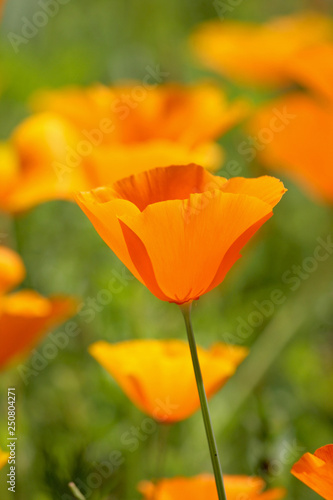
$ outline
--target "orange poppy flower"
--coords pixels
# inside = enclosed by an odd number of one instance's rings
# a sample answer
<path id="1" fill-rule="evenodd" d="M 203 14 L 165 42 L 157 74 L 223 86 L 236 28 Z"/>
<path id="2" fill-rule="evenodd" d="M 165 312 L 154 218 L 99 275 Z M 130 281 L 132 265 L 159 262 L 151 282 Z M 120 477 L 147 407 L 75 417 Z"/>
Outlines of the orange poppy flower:
<path id="1" fill-rule="evenodd" d="M 102 341 L 92 344 L 89 349 L 90 354 L 111 374 L 128 397 L 140 410 L 156 419 L 166 423 L 173 423 L 187 418 L 200 408 L 200 404 L 189 349 L 187 343 L 179 340 L 135 340 L 112 344 Z M 205 385 L 208 397 L 213 396 L 229 379 L 246 356 L 248 352 L 246 348 L 217 343 L 208 350 L 200 348 L 198 350 Z"/>
<path id="2" fill-rule="evenodd" d="M 19 256 L 8 248 L 0 247 L 0 362 L 0 370 L 10 364 L 13 360 L 26 354 L 39 340 L 46 331 L 74 314 L 76 309 L 76 303 L 72 298 L 64 297 L 45 298 L 30 289 L 9 294 L 3 294 L 18 284 L 24 276 L 25 272 L 23 264 Z"/>
<path id="3" fill-rule="evenodd" d="M 258 24 L 224 20 L 207 22 L 197 28 L 192 37 L 191 44 L 202 63 L 236 81 L 247 84 L 272 87 L 280 87 L 291 82 L 290 76 L 286 69 L 289 59 L 300 50 L 331 39 L 333 35 L 333 24 L 330 18 L 315 13 L 303 13 L 293 16 L 283 17 L 271 20 L 265 24 Z"/>
<path id="4" fill-rule="evenodd" d="M 119 181 L 108 187 L 103 187 L 76 195 L 76 200 L 93 224 L 96 230 L 130 271 L 160 299 L 180 304 L 197 299 L 221 283 L 228 271 L 240 256 L 240 250 L 259 228 L 272 214 L 272 209 L 281 198 L 285 190 L 281 182 L 275 178 L 265 177 L 254 179 L 234 178 L 230 180 L 212 175 L 200 166 L 192 164 L 185 166 L 173 166 L 151 170 Z"/>
<path id="5" fill-rule="evenodd" d="M 305 453 L 300 459 L 291 469 L 291 473 L 297 478 L 327 500 L 333 500 L 333 444 L 330 444 L 317 449 L 314 454 L 309 453 Z"/>
<path id="6" fill-rule="evenodd" d="M 84 175 L 80 169 L 73 169 L 71 175 L 59 181 L 57 174 L 57 165 L 66 161 L 68 148 L 76 145 L 79 139 L 74 130 L 60 117 L 50 113 L 45 113 L 28 118 L 15 129 L 9 142 L 0 144 L 0 210 L 11 212 L 18 212 L 29 208 L 39 203 L 54 199 L 65 199 L 72 198 L 73 191 L 77 189 L 86 189 L 88 185 Z"/>
<path id="7" fill-rule="evenodd" d="M 192 498 L 192 500 L 201 499 L 217 500 L 218 497 L 215 483 L 214 476 L 209 474 L 202 474 L 191 478 L 180 477 L 169 479 L 163 479 L 155 483 L 147 481 L 143 481 L 138 485 L 138 489 L 145 500 L 180 500 Z M 286 491 L 282 488 L 275 488 L 270 490 L 264 491 L 265 483 L 261 478 L 255 477 L 232 475 L 224 475 L 224 481 L 226 493 L 228 500 L 278 500 L 285 497 Z"/>
<path id="8" fill-rule="evenodd" d="M 327 99 L 331 104 L 333 101 L 333 44 L 322 44 L 299 52 L 290 60 L 288 67 L 288 71 L 292 78 L 297 82 L 321 96 Z"/>
<path id="9" fill-rule="evenodd" d="M 45 333 L 74 314 L 76 309 L 76 304 L 74 300 L 67 297 L 57 297 L 45 298 L 33 291 L 27 290 L 6 295 L 0 298 L 0 328 L 1 332 L 0 343 L 0 370 L 20 357 L 25 356 L 38 342 Z"/>
<path id="10" fill-rule="evenodd" d="M 8 463 L 9 453 L 7 452 L 5 452 L 0 449 L 0 469 L 1 469 Z"/>
<path id="11" fill-rule="evenodd" d="M 333 148 L 332 144 L 333 124 L 333 110 L 305 94 L 295 93 L 281 98 L 259 110 L 251 122 L 249 127 L 250 133 L 259 139 L 261 149 L 255 152 L 262 163 L 273 170 L 284 172 L 292 177 L 308 191 L 316 194 L 328 202 L 333 203 Z M 287 111 L 293 118 L 284 126 L 280 127 L 272 136 L 272 140 L 266 141 L 267 135 L 263 138 L 264 142 L 260 141 L 261 133 L 269 128 L 272 121 L 274 109 Z"/>
<path id="12" fill-rule="evenodd" d="M 110 87 L 98 85 L 85 89 L 75 88 L 49 92 L 41 92 L 33 99 L 33 108 L 38 111 L 50 111 L 58 114 L 74 128 L 81 138 L 72 150 L 67 163 L 75 164 L 75 156 L 82 158 L 84 167 L 90 183 L 90 188 L 108 184 L 132 174 L 158 166 L 165 166 L 176 163 L 182 164 L 195 161 L 209 168 L 216 168 L 222 163 L 222 149 L 214 142 L 224 133 L 243 118 L 248 111 L 248 106 L 242 100 L 229 105 L 224 94 L 217 86 L 207 83 L 194 85 L 168 84 L 153 86 L 134 83 L 130 85 Z"/>

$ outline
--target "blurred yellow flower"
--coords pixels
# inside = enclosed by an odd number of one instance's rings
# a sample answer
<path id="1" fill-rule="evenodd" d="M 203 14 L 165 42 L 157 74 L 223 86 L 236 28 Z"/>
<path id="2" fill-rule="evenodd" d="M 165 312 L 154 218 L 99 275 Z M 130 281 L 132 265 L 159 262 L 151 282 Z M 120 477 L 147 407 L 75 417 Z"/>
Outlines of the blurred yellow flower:
<path id="1" fill-rule="evenodd" d="M 15 252 L 8 248 L 0 245 L 0 296 L 5 292 L 13 288 L 21 282 L 24 278 L 25 274 L 25 270 L 23 262 L 19 255 Z"/>
<path id="2" fill-rule="evenodd" d="M 3 294 L 18 284 L 23 278 L 25 273 L 23 264 L 19 256 L 8 248 L 0 247 L 0 366 L 0 370 L 18 358 L 27 354 L 47 330 L 68 318 L 75 313 L 76 303 L 71 297 L 60 297 L 44 298 L 36 292 L 31 290 L 24 290 L 9 294 Z"/>
<path id="3" fill-rule="evenodd" d="M 155 483 L 148 481 L 143 481 L 138 485 L 138 489 L 145 500 L 182 500 L 186 499 L 197 500 L 201 499 L 217 500 L 218 498 L 213 474 L 202 474 L 197 476 L 189 478 L 183 477 L 178 477 L 170 479 L 163 479 Z M 270 490 L 264 491 L 265 483 L 261 478 L 256 477 L 232 475 L 224 475 L 224 481 L 226 493 L 228 500 L 279 500 L 285 497 L 286 491 L 282 488 L 275 488 Z"/>
<path id="4" fill-rule="evenodd" d="M 9 141 L 0 145 L 0 210 L 11 212 L 18 212 L 29 208 L 39 203 L 54 199 L 67 199 L 72 197 L 72 192 L 80 186 L 83 190 L 87 185 L 84 175 L 79 169 L 73 170 L 71 175 L 59 181 L 56 174 L 56 162 L 65 162 L 69 147 L 76 145 L 79 140 L 74 130 L 60 117 L 50 113 L 44 113 L 25 119 L 14 131 Z"/>
<path id="5" fill-rule="evenodd" d="M 249 124 L 249 130 L 252 136 L 256 137 L 257 149 L 252 145 L 245 150 L 253 158 L 258 155 L 258 159 L 267 167 L 278 172 L 284 172 L 292 178 L 309 192 L 329 203 L 333 203 L 333 145 L 332 141 L 333 133 L 333 109 L 308 95 L 300 92 L 284 96 L 268 104 L 258 111 Z M 270 136 L 267 132 L 272 119 L 274 109 L 285 110 L 293 117 L 285 126 L 281 125 L 274 131 L 270 129 Z"/>
<path id="6" fill-rule="evenodd" d="M 71 199 L 73 191 L 86 190 L 113 182 L 128 175 L 159 166 L 166 166 L 170 164 L 185 164 L 195 161 L 207 168 L 216 169 L 223 163 L 223 150 L 215 141 L 248 113 L 248 105 L 242 100 L 229 104 L 223 92 L 214 84 L 205 83 L 194 85 L 169 84 L 157 86 L 138 84 L 115 87 L 97 85 L 87 89 L 74 88 L 38 93 L 33 100 L 33 107 L 38 113 L 24 120 L 14 131 L 9 141 L 0 145 L 0 210 L 18 212 L 52 199 Z"/>
<path id="7" fill-rule="evenodd" d="M 9 456 L 9 453 L 7 452 L 5 452 L 0 449 L 0 469 L 1 469 L 7 464 Z"/>
<path id="8" fill-rule="evenodd" d="M 288 69 L 288 63 L 290 58 L 303 49 L 325 41 L 333 40 L 333 23 L 331 19 L 317 13 L 303 13 L 292 16 L 282 17 L 274 19 L 264 24 L 258 24 L 236 21 L 209 21 L 198 27 L 191 37 L 191 44 L 200 61 L 208 67 L 240 83 L 260 86 L 279 87 L 288 84 L 291 80 Z"/>
<path id="9" fill-rule="evenodd" d="M 179 340 L 135 340 L 112 344 L 102 341 L 96 342 L 90 346 L 89 351 L 94 358 L 111 374 L 128 397 L 140 410 L 157 420 L 166 423 L 173 423 L 187 418 L 200 408 L 200 404 L 189 349 L 187 343 Z M 247 355 L 247 348 L 217 343 L 207 350 L 198 347 L 198 353 L 201 365 L 207 396 L 211 397 L 221 388 L 234 373 L 237 367 Z"/>

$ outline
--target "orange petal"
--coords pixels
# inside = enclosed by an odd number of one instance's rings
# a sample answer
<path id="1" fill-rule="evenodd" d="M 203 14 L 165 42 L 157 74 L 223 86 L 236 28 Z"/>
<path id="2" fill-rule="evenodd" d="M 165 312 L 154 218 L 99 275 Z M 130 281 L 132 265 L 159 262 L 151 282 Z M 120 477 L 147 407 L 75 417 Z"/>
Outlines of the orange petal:
<path id="1" fill-rule="evenodd" d="M 50 111 L 61 115 L 78 130 L 90 132 L 94 130 L 101 138 L 99 145 L 124 144 L 130 145 L 158 140 L 164 140 L 184 145 L 192 148 L 200 144 L 214 140 L 240 120 L 248 113 L 248 105 L 242 101 L 229 104 L 223 92 L 216 85 L 208 83 L 193 85 L 183 85 L 172 83 L 156 86 L 135 82 L 122 86 L 108 87 L 97 85 L 86 89 L 78 88 L 70 88 L 57 91 L 39 93 L 34 99 L 34 108 L 40 111 Z M 110 125 L 104 134 L 102 130 L 106 119 Z M 155 166 L 163 164 L 157 162 Z"/>
<path id="2" fill-rule="evenodd" d="M 25 270 L 23 262 L 19 255 L 15 252 L 8 248 L 0 245 L 0 295 L 19 284 L 24 278 L 25 274 Z"/>
<path id="3" fill-rule="evenodd" d="M 27 118 L 16 128 L 11 138 L 11 143 L 17 162 L 14 182 L 10 183 L 4 194 L 1 205 L 5 210 L 12 212 L 24 210 L 39 203 L 53 199 L 66 198 L 71 198 L 74 190 L 87 188 L 87 181 L 83 170 L 80 166 L 85 158 L 76 153 L 79 146 L 79 137 L 77 133 L 71 126 L 58 116 L 49 113 L 45 113 Z"/>
<path id="4" fill-rule="evenodd" d="M 219 189 L 228 181 L 222 177 L 214 176 L 206 171 L 203 167 L 195 164 L 187 165 L 175 165 L 164 168 L 157 168 L 139 173 L 116 182 L 113 186 L 118 197 L 131 201 L 142 211 L 149 205 L 159 202 L 171 200 L 184 200 L 194 193 L 201 193 L 214 190 Z"/>
<path id="5" fill-rule="evenodd" d="M 0 143 L 0 207 L 2 207 L 2 200 L 18 179 L 19 171 L 19 161 L 18 157 L 14 148 L 11 144 L 7 143 Z"/>
<path id="6" fill-rule="evenodd" d="M 224 192 L 238 194 L 243 194 L 257 198 L 268 204 L 273 208 L 281 199 L 286 190 L 283 184 L 280 180 L 273 177 L 263 176 L 258 178 L 248 179 L 239 177 L 231 179 L 223 185 L 222 190 Z"/>
<path id="7" fill-rule="evenodd" d="M 258 24 L 227 20 L 207 22 L 198 27 L 192 36 L 191 41 L 192 47 L 203 64 L 233 79 L 242 83 L 260 86 L 277 87 L 287 84 L 291 79 L 288 69 L 289 60 L 299 51 L 320 42 L 331 39 L 333 30 L 331 18 L 318 14 L 303 13 L 298 15 L 274 19 L 265 24 Z"/>
<path id="8" fill-rule="evenodd" d="M 311 453 L 305 453 L 300 459 L 291 469 L 291 473 L 301 481 L 327 500 L 332 500 L 333 484 L 333 445 L 327 445 L 317 450 L 313 456 Z"/>
<path id="9" fill-rule="evenodd" d="M 115 379 L 126 394 L 139 409 L 156 419 L 167 423 L 171 423 L 187 418 L 200 407 L 189 349 L 186 342 L 175 340 L 160 341 L 156 340 L 138 340 L 111 344 L 101 341 L 90 346 L 89 351 L 95 358 Z M 233 347 L 219 343 L 206 350 L 199 347 L 198 352 L 208 398 L 218 391 L 234 373 L 238 365 L 247 355 L 247 349 L 240 347 Z M 183 377 L 178 378 L 181 372 Z"/>
<path id="10" fill-rule="evenodd" d="M 308 48 L 297 53 L 289 62 L 288 69 L 290 75 L 294 80 L 307 88 L 316 92 L 319 96 L 323 96 L 331 102 L 333 101 L 333 44 L 321 44 Z"/>
<path id="11" fill-rule="evenodd" d="M 284 110 L 293 117 L 287 124 L 274 134 L 274 139 L 258 152 L 259 158 L 268 167 L 288 174 L 309 191 L 315 193 L 327 201 L 333 202 L 333 144 L 331 140 L 333 133 L 333 112 L 310 97 L 299 93 L 285 96 L 259 111 L 250 124 L 250 132 L 256 136 L 260 136 L 260 131 L 270 126 L 274 115 L 273 110 Z"/>
<path id="12" fill-rule="evenodd" d="M 242 234 L 259 221 L 271 214 L 271 206 L 255 197 L 226 193 L 217 190 L 212 193 L 207 193 L 191 195 L 189 201 L 174 200 L 150 205 L 141 213 L 134 216 L 125 215 L 118 218 L 133 231 L 142 242 L 145 247 L 154 271 L 157 283 L 162 291 L 172 302 L 181 303 L 196 299 L 208 291 L 222 261 L 229 249 Z M 139 262 L 135 260 L 135 252 L 133 251 L 132 260 L 149 288 L 146 276 L 146 262 Z M 128 246 L 132 243 L 124 234 Z"/>
<path id="13" fill-rule="evenodd" d="M 136 269 L 132 261 L 124 239 L 122 231 L 117 217 L 127 213 L 136 213 L 140 210 L 134 204 L 129 201 L 115 198 L 115 191 L 111 188 L 105 187 L 95 189 L 91 191 L 78 193 L 75 196 L 77 203 L 90 220 L 98 233 L 104 240 L 118 257 L 134 275 L 137 279 L 142 280 Z"/>
<path id="14" fill-rule="evenodd" d="M 118 144 L 97 148 L 92 152 L 90 163 L 87 167 L 91 181 L 93 187 L 103 185 L 107 185 L 125 177 L 158 167 L 168 166 L 174 164 L 184 165 L 194 162 L 201 165 L 210 170 L 215 170 L 222 165 L 224 156 L 222 148 L 217 144 L 210 142 L 201 143 L 194 147 L 189 147 L 177 142 L 162 140 L 153 140 L 130 145 Z"/>
<path id="15" fill-rule="evenodd" d="M 24 356 L 40 339 L 45 332 L 50 328 L 63 321 L 75 313 L 76 307 L 76 303 L 73 299 L 64 297 L 45 298 L 33 291 L 23 291 L 5 296 L 0 299 L 0 322 L 1 332 L 0 343 L 1 347 L 0 352 L 0 369 L 2 369 L 9 363 L 18 357 Z"/>

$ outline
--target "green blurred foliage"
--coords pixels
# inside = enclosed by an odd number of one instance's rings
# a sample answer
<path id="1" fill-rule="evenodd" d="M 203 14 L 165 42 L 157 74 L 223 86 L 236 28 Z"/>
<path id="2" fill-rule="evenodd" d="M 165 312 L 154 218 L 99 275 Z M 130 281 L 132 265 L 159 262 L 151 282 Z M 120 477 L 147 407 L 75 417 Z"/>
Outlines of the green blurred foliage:
<path id="1" fill-rule="evenodd" d="M 256 343 L 273 319 L 291 331 L 290 341 L 229 420 L 218 425 L 223 407 L 224 390 L 214 397 L 211 404 L 224 470 L 229 473 L 262 475 L 270 486 L 285 485 L 289 490 L 288 500 L 313 500 L 318 497 L 289 474 L 290 466 L 304 453 L 332 441 L 333 423 L 333 319 L 332 308 L 333 288 L 326 278 L 332 271 L 332 262 L 323 263 L 292 292 L 282 278 L 284 273 L 313 254 L 318 238 L 332 234 L 332 211 L 304 194 L 288 179 L 284 179 L 289 191 L 271 220 L 244 252 L 244 256 L 220 287 L 201 299 L 194 307 L 194 326 L 199 344 L 207 346 L 237 331 L 241 317 L 245 322 L 255 309 L 254 301 L 262 302 L 277 288 L 282 290 L 287 299 L 243 342 L 256 350 Z M 18 481 L 16 499 L 47 500 L 63 498 L 69 481 L 85 482 L 114 451 L 119 451 L 124 461 L 98 488 L 92 488 L 86 498 L 122 500 L 140 498 L 135 489 L 138 480 L 159 476 L 190 475 L 211 470 L 200 413 L 169 429 L 165 448 L 161 451 L 163 429 L 149 436 L 132 452 L 121 438 L 134 426 L 141 426 L 145 417 L 130 403 L 111 379 L 86 351 L 89 344 L 101 338 L 112 342 L 134 338 L 186 338 L 181 316 L 175 306 L 159 302 L 136 280 L 129 280 L 107 306 L 98 307 L 89 323 L 80 315 L 75 319 L 81 332 L 36 376 L 31 376 L 26 386 L 16 368 L 3 374 L 1 380 L 1 447 L 6 445 L 6 387 L 15 385 L 18 396 Z M 0 34 L 1 88 L 0 113 L 0 137 L 5 138 L 29 111 L 28 98 L 39 88 L 54 88 L 72 84 L 87 85 L 95 82 L 112 83 L 122 79 L 139 79 L 144 77 L 146 65 L 159 66 L 170 73 L 170 80 L 193 81 L 199 78 L 215 78 L 223 84 L 230 96 L 245 95 L 258 102 L 268 96 L 236 87 L 199 67 L 187 48 L 187 38 L 194 26 L 217 15 L 212 2 L 183 0 L 71 0 L 26 44 L 15 53 L 8 39 L 8 32 L 20 33 L 24 16 L 30 20 L 41 5 L 36 0 L 8 0 Z M 48 202 L 13 220 L 2 215 L 1 226 L 9 235 L 7 242 L 20 252 L 27 268 L 27 276 L 22 286 L 33 288 L 44 294 L 67 293 L 81 297 L 83 309 L 105 289 L 114 271 L 122 273 L 123 267 L 99 237 L 78 207 L 68 202 Z M 271 1 L 245 0 L 229 14 L 232 18 L 261 21 L 270 17 L 309 8 L 331 9 L 331 4 L 324 1 Z M 238 160 L 244 176 L 259 175 L 264 172 L 259 164 L 248 165 L 236 149 L 245 133 L 239 127 L 221 139 L 229 159 Z M 5 488 L 5 468 L 0 474 L 1 498 L 5 500 L 12 496 Z M 225 390 L 237 398 L 237 377 L 230 380 Z M 296 304 L 297 317 L 288 317 L 290 303 Z M 51 339 L 47 336 L 36 352 L 41 352 Z M 164 454 L 164 467 L 159 466 L 159 454 Z M 257 359 L 265 359 L 267 352 L 257 353 Z M 275 351 L 273 339 L 269 350 Z"/>

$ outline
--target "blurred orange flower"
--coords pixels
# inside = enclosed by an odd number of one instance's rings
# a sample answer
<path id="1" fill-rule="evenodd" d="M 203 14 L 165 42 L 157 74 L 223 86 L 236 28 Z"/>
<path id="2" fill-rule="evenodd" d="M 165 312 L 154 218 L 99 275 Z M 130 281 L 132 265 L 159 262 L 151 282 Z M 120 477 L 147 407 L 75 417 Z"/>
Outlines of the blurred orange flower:
<path id="1" fill-rule="evenodd" d="M 333 444 L 330 444 L 317 449 L 314 454 L 309 453 L 305 453 L 300 459 L 291 469 L 291 473 L 297 478 L 327 500 L 333 500 Z"/>
<path id="2" fill-rule="evenodd" d="M 304 13 L 296 15 L 274 19 L 264 24 L 258 24 L 224 20 L 207 22 L 197 28 L 191 39 L 191 44 L 195 52 L 203 64 L 225 75 L 229 78 L 244 84 L 273 87 L 279 87 L 290 83 L 291 79 L 287 68 L 289 59 L 300 50 L 328 40 L 333 39 L 333 24 L 331 18 L 313 13 Z"/>
<path id="3" fill-rule="evenodd" d="M 173 166 L 151 170 L 119 181 L 109 187 L 103 187 L 76 195 L 77 202 L 89 218 L 100 235 L 130 271 L 160 299 L 180 304 L 197 299 L 221 283 L 228 271 L 240 256 L 240 250 L 267 219 L 272 216 L 272 209 L 278 202 L 285 191 L 282 183 L 275 178 L 265 177 L 254 179 L 234 178 L 230 180 L 212 175 L 200 166 L 192 164 L 185 166 Z"/>
<path id="4" fill-rule="evenodd" d="M 141 410 L 155 419 L 167 423 L 177 422 L 190 416 L 200 408 L 200 404 L 188 344 L 179 340 L 135 340 L 112 344 L 102 341 L 92 344 L 89 349 L 90 354 L 111 374 L 132 402 Z M 243 360 L 249 352 L 246 348 L 217 343 L 208 350 L 198 348 L 199 357 L 208 398 L 213 396 L 227 381 L 234 373 L 237 367 Z"/>
<path id="5" fill-rule="evenodd" d="M 5 247 L 0 247 L 0 361 L 0 370 L 17 358 L 25 355 L 39 340 L 46 331 L 74 314 L 76 309 L 76 302 L 68 297 L 55 297 L 48 299 L 31 290 L 26 290 L 4 295 L 3 293 L 18 284 L 24 276 L 24 267 L 22 261 L 16 253 Z"/>
<path id="6" fill-rule="evenodd" d="M 9 456 L 9 453 L 7 452 L 5 452 L 0 449 L 0 469 L 1 469 L 7 464 Z"/>
<path id="7" fill-rule="evenodd" d="M 264 165 L 274 170 L 284 172 L 292 177 L 309 191 L 328 202 L 333 203 L 333 145 L 332 141 L 333 131 L 333 110 L 311 97 L 299 92 L 284 96 L 260 109 L 251 121 L 249 128 L 252 135 L 259 138 L 260 148 L 254 153 Z M 266 130 L 271 122 L 274 109 L 285 110 L 294 117 L 290 122 L 275 132 L 271 140 L 260 141 L 261 133 Z"/>
<path id="8" fill-rule="evenodd" d="M 294 55 L 289 62 L 288 67 L 288 71 L 291 77 L 298 83 L 318 94 L 319 97 L 325 97 L 332 105 L 333 99 L 333 44 L 321 44 L 301 51 Z"/>
<path id="9" fill-rule="evenodd" d="M 61 162 L 65 162 L 69 147 L 74 147 L 79 139 L 75 132 L 62 118 L 50 113 L 45 113 L 27 118 L 14 131 L 9 142 L 0 144 L 0 210 L 11 212 L 18 212 L 29 208 L 39 203 L 54 199 L 65 199 L 72 198 L 72 194 L 75 189 L 87 189 L 87 183 L 84 174 L 78 169 L 74 169 L 71 175 L 64 178 L 60 182 L 57 176 L 56 165 Z"/>
<path id="10" fill-rule="evenodd" d="M 24 279 L 25 273 L 25 269 L 22 260 L 18 254 L 10 249 L 4 246 L 0 246 L 0 296 L 5 292 L 10 289 L 17 285 Z"/>
<path id="11" fill-rule="evenodd" d="M 163 479 L 155 483 L 147 481 L 142 481 L 138 486 L 138 490 L 146 500 L 178 500 L 189 499 L 193 500 L 206 499 L 213 500 L 218 499 L 214 477 L 213 475 L 206 474 L 202 474 L 191 478 L 180 477 L 169 479 Z M 276 488 L 263 492 L 265 487 L 265 483 L 262 479 L 257 477 L 230 475 L 224 475 L 224 481 L 226 493 L 228 500 L 278 500 L 285 497 L 286 491 L 282 488 Z"/>
<path id="12" fill-rule="evenodd" d="M 138 84 L 114 87 L 98 85 L 86 89 L 74 88 L 38 93 L 33 100 L 33 106 L 38 113 L 26 119 L 17 127 L 9 141 L 0 145 L 0 209 L 11 212 L 22 211 L 42 202 L 54 199 L 71 199 L 75 190 L 85 190 L 110 183 L 137 172 L 174 163 L 184 164 L 195 161 L 211 169 L 219 167 L 223 161 L 223 150 L 215 141 L 248 113 L 248 105 L 242 100 L 229 105 L 223 92 L 211 83 L 190 86 L 171 84 L 153 86 Z"/>
<path id="13" fill-rule="evenodd" d="M 76 163 L 81 161 L 88 178 L 90 188 L 105 185 L 132 174 L 158 166 L 165 166 L 176 163 L 182 164 L 194 161 L 202 164 L 207 168 L 217 168 L 222 163 L 222 149 L 214 142 L 224 133 L 243 118 L 248 111 L 248 106 L 242 100 L 229 104 L 221 89 L 210 83 L 191 85 L 172 84 L 150 85 L 137 82 L 129 85 L 110 87 L 98 85 L 86 89 L 78 88 L 71 88 L 58 91 L 40 92 L 33 100 L 33 108 L 38 111 L 46 111 L 58 114 L 78 133 L 79 137 L 75 148 L 70 148 L 63 175 L 75 168 Z"/>

